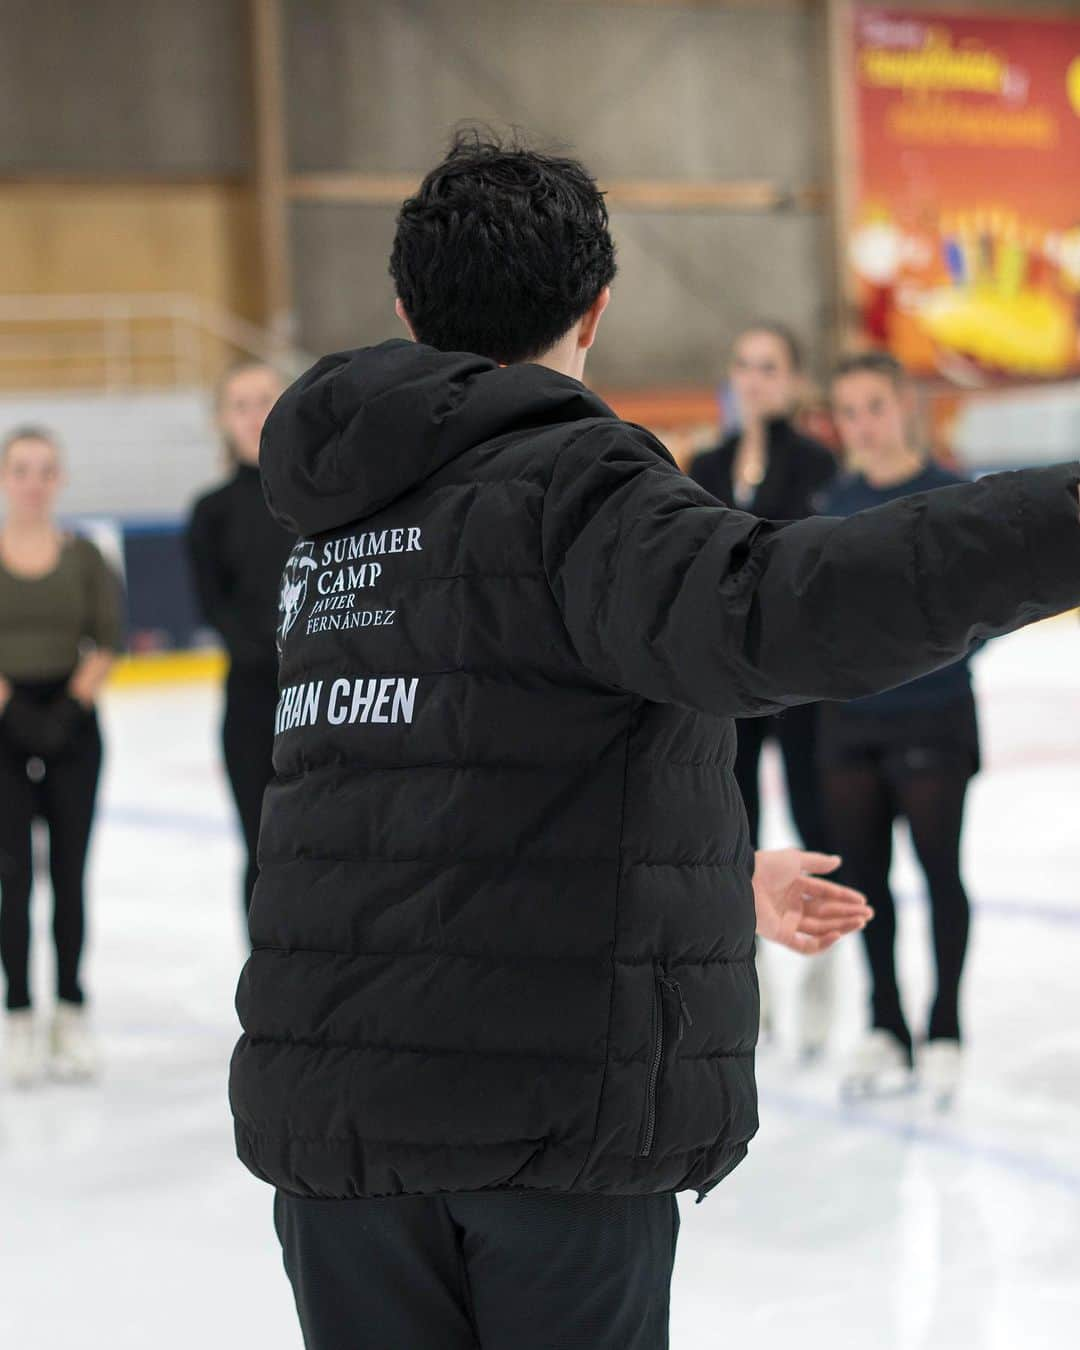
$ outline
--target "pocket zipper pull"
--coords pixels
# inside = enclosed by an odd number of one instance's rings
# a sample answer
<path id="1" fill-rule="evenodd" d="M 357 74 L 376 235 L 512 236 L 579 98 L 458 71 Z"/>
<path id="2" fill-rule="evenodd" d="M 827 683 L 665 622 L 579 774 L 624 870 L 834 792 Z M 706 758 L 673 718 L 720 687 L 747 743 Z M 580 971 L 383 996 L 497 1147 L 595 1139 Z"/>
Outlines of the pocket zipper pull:
<path id="1" fill-rule="evenodd" d="M 679 1018 L 676 1044 L 681 1043 L 686 1029 L 694 1024 L 683 994 L 680 983 L 665 974 L 661 976 L 660 983 L 675 995 L 679 1004 Z"/>

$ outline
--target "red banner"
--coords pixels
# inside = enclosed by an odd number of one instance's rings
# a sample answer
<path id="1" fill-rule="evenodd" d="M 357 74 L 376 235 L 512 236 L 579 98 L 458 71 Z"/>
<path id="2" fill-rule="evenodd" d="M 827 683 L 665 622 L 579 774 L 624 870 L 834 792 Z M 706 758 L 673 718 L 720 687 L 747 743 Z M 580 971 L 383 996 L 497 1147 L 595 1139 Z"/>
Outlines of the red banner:
<path id="1" fill-rule="evenodd" d="M 849 247 L 864 337 L 887 346 L 913 370 L 973 387 L 1020 379 L 1053 379 L 1080 372 L 1080 21 L 939 15 L 858 5 L 854 19 L 856 177 Z"/>

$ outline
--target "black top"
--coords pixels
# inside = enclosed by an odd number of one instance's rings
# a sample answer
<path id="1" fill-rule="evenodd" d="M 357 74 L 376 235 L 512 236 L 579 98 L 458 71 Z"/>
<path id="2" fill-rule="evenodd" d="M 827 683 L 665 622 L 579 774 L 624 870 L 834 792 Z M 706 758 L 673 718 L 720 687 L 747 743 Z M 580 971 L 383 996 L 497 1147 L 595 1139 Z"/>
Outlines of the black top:
<path id="1" fill-rule="evenodd" d="M 845 704 L 844 713 L 880 716 L 901 716 L 913 712 L 946 706 L 971 697 L 971 680 L 969 658 L 965 657 L 927 675 L 891 690 Z M 844 517 L 911 495 L 957 484 L 965 481 L 931 462 L 910 479 L 886 488 L 873 487 L 862 475 L 850 475 L 839 480 L 826 494 L 822 509 L 825 514 Z"/>
<path id="2" fill-rule="evenodd" d="M 282 571 L 295 538 L 271 516 L 264 498 L 257 466 L 240 465 L 231 480 L 198 500 L 193 510 L 188 532 L 188 544 L 197 596 L 206 621 L 220 633 L 233 665 L 245 669 L 276 671 L 275 635 Z"/>
<path id="3" fill-rule="evenodd" d="M 766 426 L 766 473 L 749 502 L 736 502 L 733 473 L 740 433 L 730 434 L 715 448 L 696 457 L 689 469 L 689 476 L 725 505 L 742 509 L 769 520 L 800 520 L 818 512 L 820 496 L 836 475 L 836 458 L 823 444 L 797 431 L 787 419 L 773 419 Z"/>
<path id="4" fill-rule="evenodd" d="M 535 364 L 511 365 L 394 342 L 324 358 L 283 395 L 265 423 L 262 462 L 269 503 L 301 536 L 284 575 L 274 777 L 264 799 L 249 956 L 236 997 L 243 1034 L 232 1059 L 231 1099 L 240 1156 L 256 1174 L 293 1193 L 330 1197 L 522 1188 L 631 1194 L 707 1187 L 740 1161 L 755 1130 L 754 1049 L 758 1028 L 751 848 L 733 770 L 735 717 L 801 702 L 864 695 L 960 656 L 980 633 L 1005 631 L 1080 601 L 1079 465 L 999 476 L 905 500 L 844 520 L 814 518 L 779 527 L 718 505 L 647 431 L 625 424 L 578 382 Z"/>

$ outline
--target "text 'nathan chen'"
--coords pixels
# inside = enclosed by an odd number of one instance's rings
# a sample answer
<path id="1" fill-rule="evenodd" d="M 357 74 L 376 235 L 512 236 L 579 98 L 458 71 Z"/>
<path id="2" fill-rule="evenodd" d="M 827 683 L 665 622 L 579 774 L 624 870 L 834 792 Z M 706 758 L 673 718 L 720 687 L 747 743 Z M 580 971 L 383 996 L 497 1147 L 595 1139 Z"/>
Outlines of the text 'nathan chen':
<path id="1" fill-rule="evenodd" d="M 357 595 L 377 585 L 385 569 L 382 556 L 423 550 L 419 526 L 355 534 L 317 544 L 307 540 L 297 544 L 286 565 L 281 591 L 279 645 L 304 615 L 298 631 L 305 635 L 344 629 L 391 627 L 395 624 L 396 610 L 387 608 L 362 608 L 357 605 Z M 384 724 L 413 721 L 418 680 L 414 677 L 380 676 L 308 681 L 281 689 L 275 724 L 276 734 L 324 721 L 331 726 L 359 723 Z"/>

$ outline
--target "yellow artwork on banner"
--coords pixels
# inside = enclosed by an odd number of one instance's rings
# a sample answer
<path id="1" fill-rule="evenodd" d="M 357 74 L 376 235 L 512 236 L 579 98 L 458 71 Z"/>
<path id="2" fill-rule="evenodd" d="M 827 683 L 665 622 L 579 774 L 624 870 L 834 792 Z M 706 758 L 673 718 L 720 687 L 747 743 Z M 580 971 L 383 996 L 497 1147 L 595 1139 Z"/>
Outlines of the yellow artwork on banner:
<path id="1" fill-rule="evenodd" d="M 968 386 L 1018 379 L 1053 379 L 1080 373 L 1080 21 L 928 14 L 859 5 L 856 11 L 854 56 L 857 104 L 856 205 L 848 252 L 864 338 L 889 348 L 918 373 L 943 376 Z"/>

